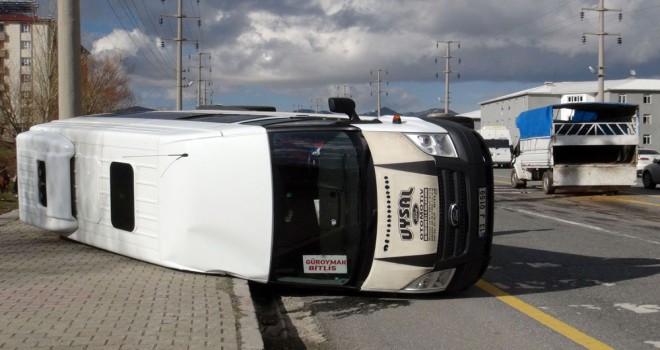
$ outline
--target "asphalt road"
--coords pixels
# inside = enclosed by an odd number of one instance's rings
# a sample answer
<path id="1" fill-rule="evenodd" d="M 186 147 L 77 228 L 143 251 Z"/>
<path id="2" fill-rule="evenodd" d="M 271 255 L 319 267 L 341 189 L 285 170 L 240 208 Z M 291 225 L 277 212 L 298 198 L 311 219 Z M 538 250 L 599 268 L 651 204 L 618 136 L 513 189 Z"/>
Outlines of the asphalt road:
<path id="1" fill-rule="evenodd" d="M 458 295 L 414 296 L 378 295 L 321 295 L 317 292 L 304 294 L 279 291 L 280 318 L 292 325 L 286 333 L 297 347 L 328 349 L 589 349 L 660 349 L 660 189 L 646 190 L 639 185 L 614 196 L 598 194 L 543 194 L 539 183 L 530 182 L 526 190 L 514 190 L 509 187 L 509 169 L 495 169 L 496 190 L 494 247 L 492 265 L 478 285 Z"/>

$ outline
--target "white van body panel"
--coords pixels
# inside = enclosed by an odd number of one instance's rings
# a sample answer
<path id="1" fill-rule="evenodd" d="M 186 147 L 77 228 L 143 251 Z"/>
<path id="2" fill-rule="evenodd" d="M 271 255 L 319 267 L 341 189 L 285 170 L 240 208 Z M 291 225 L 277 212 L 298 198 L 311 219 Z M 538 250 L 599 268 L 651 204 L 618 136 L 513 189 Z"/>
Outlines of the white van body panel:
<path id="1" fill-rule="evenodd" d="M 78 207 L 77 227 L 67 237 L 111 251 L 169 267 L 199 272 L 222 273 L 228 272 L 239 277 L 265 282 L 268 278 L 272 232 L 272 197 L 268 140 L 265 130 L 259 127 L 198 122 L 115 119 L 102 119 L 102 129 L 95 118 L 78 118 L 74 121 L 54 122 L 33 127 L 19 139 L 19 146 L 38 141 L 45 132 L 53 138 L 70 140 L 70 144 L 75 146 L 75 195 Z M 135 229 L 131 232 L 116 228 L 111 221 L 109 167 L 112 162 L 130 163 L 135 175 Z M 29 201 L 31 187 L 19 186 L 19 200 L 23 214 L 37 207 Z M 59 168 L 66 166 L 66 171 L 59 171 L 57 176 L 69 174 L 69 160 L 74 153 L 74 147 L 69 147 L 70 151 L 60 161 Z M 32 224 L 58 233 L 67 231 L 38 223 Z M 252 247 L 249 257 L 244 257 L 246 245 Z M 27 219 L 41 215 L 22 215 Z M 43 210 L 52 210 L 49 204 Z"/>
<path id="2" fill-rule="evenodd" d="M 49 133 L 35 132 L 29 134 L 25 133 L 18 135 L 17 140 L 17 168 L 19 178 L 29 178 L 31 181 L 23 181 L 20 185 L 22 204 L 19 209 L 19 216 L 25 222 L 50 231 L 61 233 L 68 233 L 74 231 L 78 225 L 71 206 L 72 201 L 70 187 L 70 160 L 74 153 L 74 146 L 72 142 L 61 135 Z M 48 173 L 40 177 L 39 173 L 41 172 L 39 162 L 43 163 L 41 169 L 48 169 Z"/>

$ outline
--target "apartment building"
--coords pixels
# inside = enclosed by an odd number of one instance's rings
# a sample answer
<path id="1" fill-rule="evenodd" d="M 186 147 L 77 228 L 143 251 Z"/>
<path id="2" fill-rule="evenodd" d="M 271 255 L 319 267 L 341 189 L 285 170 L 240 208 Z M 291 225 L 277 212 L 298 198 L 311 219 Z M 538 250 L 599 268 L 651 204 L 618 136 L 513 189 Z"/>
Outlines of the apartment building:
<path id="1" fill-rule="evenodd" d="M 33 102 L 38 90 L 51 85 L 52 71 L 57 66 L 54 62 L 54 28 L 52 19 L 38 18 L 37 13 L 37 1 L 0 1 L 0 92 L 2 96 L 0 111 L 3 123 L 2 127 L 3 137 L 9 137 L 5 133 L 5 124 L 9 121 L 18 126 L 19 132 L 22 124 L 27 126 L 35 118 L 41 118 L 32 110 Z"/>

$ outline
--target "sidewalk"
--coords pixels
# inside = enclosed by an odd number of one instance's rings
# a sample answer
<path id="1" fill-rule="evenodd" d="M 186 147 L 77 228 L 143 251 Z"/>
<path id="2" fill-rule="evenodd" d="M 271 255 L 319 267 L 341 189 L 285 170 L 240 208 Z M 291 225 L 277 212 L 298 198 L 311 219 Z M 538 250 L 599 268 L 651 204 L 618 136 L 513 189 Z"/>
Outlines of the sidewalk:
<path id="1" fill-rule="evenodd" d="M 246 281 L 229 277 L 182 272 L 146 263 L 61 238 L 57 235 L 34 228 L 19 221 L 17 211 L 0 216 L 0 349 L 264 349 L 249 289 Z"/>

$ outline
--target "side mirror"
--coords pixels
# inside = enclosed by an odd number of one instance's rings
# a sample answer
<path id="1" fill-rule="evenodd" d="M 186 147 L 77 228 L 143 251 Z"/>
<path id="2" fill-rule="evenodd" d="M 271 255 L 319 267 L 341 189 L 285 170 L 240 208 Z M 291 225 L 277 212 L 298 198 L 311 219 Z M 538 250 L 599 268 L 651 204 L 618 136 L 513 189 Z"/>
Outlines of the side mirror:
<path id="1" fill-rule="evenodd" d="M 350 121 L 359 121 L 360 119 L 355 110 L 356 104 L 352 99 L 348 98 L 341 98 L 337 97 L 335 98 L 329 98 L 328 103 L 330 111 L 336 113 L 343 113 L 348 115 Z"/>

